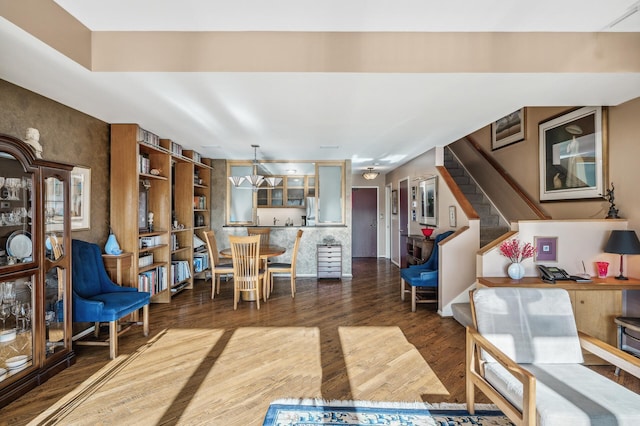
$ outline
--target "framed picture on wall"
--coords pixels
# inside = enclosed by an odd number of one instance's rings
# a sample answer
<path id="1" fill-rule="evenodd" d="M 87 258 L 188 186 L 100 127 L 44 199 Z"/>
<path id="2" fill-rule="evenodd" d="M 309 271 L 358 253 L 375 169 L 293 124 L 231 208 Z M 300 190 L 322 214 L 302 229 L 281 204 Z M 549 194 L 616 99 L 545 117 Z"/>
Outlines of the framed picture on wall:
<path id="1" fill-rule="evenodd" d="M 392 196 L 391 205 L 392 203 L 391 210 L 393 215 L 397 215 L 398 211 L 398 191 L 396 190 L 392 190 Z"/>
<path id="2" fill-rule="evenodd" d="M 90 228 L 90 211 L 91 189 L 91 169 L 86 167 L 76 166 L 71 170 L 71 230 L 82 230 Z"/>
<path id="3" fill-rule="evenodd" d="M 534 259 L 535 262 L 557 262 L 557 245 L 558 237 L 540 237 L 536 236 L 534 239 L 534 246 L 535 250 Z"/>
<path id="4" fill-rule="evenodd" d="M 437 226 L 437 176 L 433 176 L 421 182 L 420 181 L 421 204 L 421 224 L 426 225 Z"/>
<path id="5" fill-rule="evenodd" d="M 523 140 L 526 138 L 526 127 L 525 108 L 522 108 L 511 113 L 492 123 L 492 151 Z"/>
<path id="6" fill-rule="evenodd" d="M 605 183 L 607 132 L 606 107 L 582 107 L 539 124 L 539 157 L 540 201 L 588 199 L 603 198 Z"/>

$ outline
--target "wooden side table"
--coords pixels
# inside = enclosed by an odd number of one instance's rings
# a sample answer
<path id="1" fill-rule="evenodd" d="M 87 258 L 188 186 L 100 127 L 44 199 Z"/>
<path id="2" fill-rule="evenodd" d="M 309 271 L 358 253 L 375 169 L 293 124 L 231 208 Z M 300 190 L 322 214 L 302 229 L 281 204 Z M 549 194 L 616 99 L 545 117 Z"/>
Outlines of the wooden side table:
<path id="1" fill-rule="evenodd" d="M 133 277 L 133 270 L 132 266 L 133 258 L 133 253 L 129 252 L 125 252 L 118 255 L 103 254 L 102 256 L 106 271 L 110 278 L 113 282 L 122 286 L 135 287 Z"/>

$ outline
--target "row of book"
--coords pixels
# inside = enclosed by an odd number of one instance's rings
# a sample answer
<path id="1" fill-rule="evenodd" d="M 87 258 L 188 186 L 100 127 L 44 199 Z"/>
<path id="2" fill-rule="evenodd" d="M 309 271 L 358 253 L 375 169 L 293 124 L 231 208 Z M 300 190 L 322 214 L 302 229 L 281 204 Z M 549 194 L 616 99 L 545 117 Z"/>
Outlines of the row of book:
<path id="1" fill-rule="evenodd" d="M 177 260 L 171 262 L 171 266 L 172 286 L 188 279 L 191 277 L 191 269 L 188 261 L 184 260 Z"/>
<path id="2" fill-rule="evenodd" d="M 193 256 L 193 265 L 195 273 L 200 273 L 210 268 L 210 263 L 209 256 L 207 252 L 195 252 Z"/>
<path id="3" fill-rule="evenodd" d="M 138 275 L 138 287 L 139 291 L 149 292 L 152 295 L 159 293 L 167 289 L 167 285 L 168 279 L 165 266 L 159 266 L 151 270 L 143 272 Z"/>
<path id="4" fill-rule="evenodd" d="M 150 164 L 150 160 L 148 156 L 143 154 L 139 154 L 138 157 L 138 161 L 139 173 L 145 174 L 149 174 L 151 168 Z"/>
<path id="5" fill-rule="evenodd" d="M 156 146 L 160 146 L 160 137 L 138 126 L 137 137 L 138 142 L 142 142 L 148 144 Z"/>
<path id="6" fill-rule="evenodd" d="M 139 240 L 139 247 L 140 249 L 144 248 L 153 247 L 161 244 L 161 236 L 146 236 L 144 237 L 140 237 Z"/>
<path id="7" fill-rule="evenodd" d="M 193 207 L 196 209 L 206 209 L 206 196 L 202 195 L 198 195 L 200 196 L 194 196 L 194 203 Z"/>
<path id="8" fill-rule="evenodd" d="M 152 265 L 154 260 L 153 253 L 148 253 L 141 255 L 138 260 L 139 260 L 139 268 L 144 268 L 144 267 Z"/>
<path id="9" fill-rule="evenodd" d="M 182 152 L 183 150 L 182 145 L 172 141 L 170 141 L 170 150 L 173 154 L 182 156 Z"/>

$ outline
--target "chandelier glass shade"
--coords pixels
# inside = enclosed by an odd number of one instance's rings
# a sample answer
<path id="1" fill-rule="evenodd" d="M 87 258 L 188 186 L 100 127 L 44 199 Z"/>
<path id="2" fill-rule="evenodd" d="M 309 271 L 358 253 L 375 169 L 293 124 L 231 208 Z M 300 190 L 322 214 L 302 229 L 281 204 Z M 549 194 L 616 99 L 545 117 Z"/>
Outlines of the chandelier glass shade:
<path id="1" fill-rule="evenodd" d="M 250 187 L 245 187 L 257 191 L 260 186 L 265 182 L 272 187 L 279 185 L 283 178 L 275 177 L 266 177 L 259 174 L 258 173 L 257 149 L 260 145 L 251 145 L 254 150 L 254 158 L 252 166 L 252 174 L 244 176 L 229 176 L 228 178 L 235 188 L 239 188 L 246 181 L 249 183 Z"/>
<path id="2" fill-rule="evenodd" d="M 375 172 L 372 167 L 369 167 L 362 175 L 364 179 L 369 180 L 371 180 L 376 179 L 379 174 L 379 172 Z"/>

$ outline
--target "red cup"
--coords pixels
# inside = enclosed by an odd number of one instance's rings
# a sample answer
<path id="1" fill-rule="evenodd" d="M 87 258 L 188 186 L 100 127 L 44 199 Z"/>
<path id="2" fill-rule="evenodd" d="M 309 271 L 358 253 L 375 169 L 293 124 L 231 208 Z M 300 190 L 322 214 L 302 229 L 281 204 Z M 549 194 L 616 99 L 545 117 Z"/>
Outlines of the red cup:
<path id="1" fill-rule="evenodd" d="M 598 273 L 598 277 L 601 278 L 606 278 L 608 274 L 608 270 L 609 262 L 599 261 L 600 262 L 596 262 Z"/>

